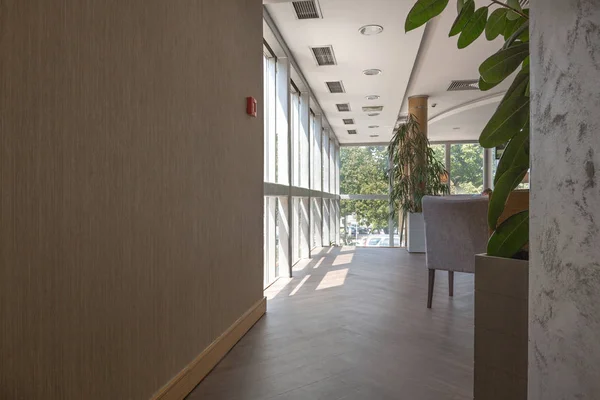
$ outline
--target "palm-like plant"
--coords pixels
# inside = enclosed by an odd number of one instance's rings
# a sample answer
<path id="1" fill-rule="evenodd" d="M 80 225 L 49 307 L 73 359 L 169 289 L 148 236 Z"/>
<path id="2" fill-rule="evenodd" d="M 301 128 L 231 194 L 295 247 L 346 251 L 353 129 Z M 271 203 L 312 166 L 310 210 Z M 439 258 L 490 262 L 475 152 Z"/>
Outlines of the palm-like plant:
<path id="1" fill-rule="evenodd" d="M 444 177 L 448 176 L 443 164 L 437 160 L 426 136 L 421 133 L 418 122 L 413 115 L 409 115 L 407 121 L 396 130 L 390 143 L 388 149 L 391 159 L 390 174 L 392 181 L 391 201 L 393 205 L 391 209 L 394 217 L 396 216 L 396 210 L 400 210 L 404 213 L 415 213 L 422 212 L 422 198 L 427 195 L 440 195 L 449 193 L 449 186 L 443 182 Z"/>

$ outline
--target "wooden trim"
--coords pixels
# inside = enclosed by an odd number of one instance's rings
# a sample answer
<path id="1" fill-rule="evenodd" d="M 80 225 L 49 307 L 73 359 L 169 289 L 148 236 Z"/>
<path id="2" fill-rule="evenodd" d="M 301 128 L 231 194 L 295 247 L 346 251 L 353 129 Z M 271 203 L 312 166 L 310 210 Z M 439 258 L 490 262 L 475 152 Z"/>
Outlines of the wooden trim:
<path id="1" fill-rule="evenodd" d="M 247 311 L 235 322 L 219 337 L 168 383 L 152 397 L 152 400 L 182 400 L 197 386 L 235 345 L 252 327 L 266 312 L 266 298 L 263 297 Z"/>

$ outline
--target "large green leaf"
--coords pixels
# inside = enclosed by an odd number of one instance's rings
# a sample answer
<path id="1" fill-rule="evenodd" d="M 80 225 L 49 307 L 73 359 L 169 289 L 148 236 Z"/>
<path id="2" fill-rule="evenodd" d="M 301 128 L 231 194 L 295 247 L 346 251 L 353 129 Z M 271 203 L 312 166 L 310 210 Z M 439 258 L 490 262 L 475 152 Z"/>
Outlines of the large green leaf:
<path id="1" fill-rule="evenodd" d="M 507 0 L 507 5 L 519 11 L 522 11 L 521 4 L 520 6 L 519 0 Z M 521 17 L 520 16 L 520 15 L 511 10 L 510 9 L 507 13 L 507 19 L 510 20 L 515 20 Z"/>
<path id="2" fill-rule="evenodd" d="M 503 49 L 506 49 L 512 46 L 516 43 L 516 44 L 520 44 L 521 40 L 519 39 L 524 36 L 528 41 L 529 21 L 527 20 L 517 28 L 513 34 L 508 38 L 503 46 Z M 524 43 L 527 44 L 529 43 Z"/>
<path id="3" fill-rule="evenodd" d="M 497 83 L 501 82 L 514 72 L 527 57 L 529 54 L 529 43 L 523 43 L 518 45 L 501 50 L 484 61 L 479 68 L 480 75 L 487 83 Z"/>
<path id="4" fill-rule="evenodd" d="M 522 65 L 522 69 L 528 71 L 529 71 L 530 61 L 530 57 L 529 54 L 523 62 Z"/>
<path id="5" fill-rule="evenodd" d="M 405 23 L 405 31 L 407 32 L 415 29 L 423 25 L 433 18 L 440 14 L 445 9 L 448 4 L 449 0 L 418 0 L 409 13 Z"/>
<path id="6" fill-rule="evenodd" d="M 488 241 L 487 254 L 491 256 L 506 258 L 511 258 L 521 250 L 529 242 L 529 211 L 527 210 L 513 215 L 501 224 L 495 231 Z"/>
<path id="7" fill-rule="evenodd" d="M 529 98 L 524 95 L 529 81 L 529 73 L 519 73 L 515 79 L 515 81 L 503 99 L 498 108 L 480 135 L 479 142 L 482 147 L 487 148 L 493 148 L 505 143 L 513 137 L 524 125 L 529 116 Z"/>
<path id="8" fill-rule="evenodd" d="M 512 20 L 507 20 L 506 26 L 504 31 L 503 36 L 505 40 L 512 36 L 517 29 L 523 24 L 527 21 L 524 17 L 519 17 L 518 19 Z"/>
<path id="9" fill-rule="evenodd" d="M 479 89 L 482 91 L 487 91 L 497 86 L 500 83 L 490 83 L 486 82 L 483 78 L 480 77 L 479 82 Z"/>
<path id="10" fill-rule="evenodd" d="M 514 167 L 528 168 L 529 164 L 529 142 L 530 124 L 529 118 L 520 131 L 510 140 L 503 153 L 497 168 L 494 183 L 496 185 L 500 177 L 511 168 Z"/>
<path id="11" fill-rule="evenodd" d="M 522 82 L 529 79 L 529 71 L 527 70 L 522 70 L 517 75 L 503 98 L 502 102 L 512 96 L 512 95 Z"/>
<path id="12" fill-rule="evenodd" d="M 469 19 L 473 16 L 475 9 L 475 4 L 474 0 L 467 0 L 455 21 L 450 31 L 449 36 L 451 37 L 456 35 L 462 31 L 465 27 L 469 21 Z"/>
<path id="13" fill-rule="evenodd" d="M 496 229 L 498 221 L 504 210 L 507 199 L 511 192 L 521 183 L 527 172 L 528 167 L 516 166 L 511 168 L 503 174 L 500 177 L 494 188 L 489 204 L 488 211 L 488 224 L 491 229 Z"/>
<path id="14" fill-rule="evenodd" d="M 530 37 L 529 36 L 529 29 L 527 29 L 526 28 L 518 38 L 518 40 L 522 41 L 523 42 L 529 42 Z M 528 28 L 529 28 L 529 22 L 527 22 Z"/>
<path id="15" fill-rule="evenodd" d="M 503 34 L 506 28 L 507 21 L 506 17 L 507 9 L 501 8 L 494 11 L 490 16 L 487 23 L 485 29 L 486 37 L 489 41 L 496 39 L 499 35 Z"/>
<path id="16" fill-rule="evenodd" d="M 475 11 L 469 20 L 466 25 L 462 30 L 461 34 L 458 40 L 458 48 L 461 49 L 465 48 L 475 41 L 483 32 L 487 23 L 488 11 L 488 7 L 482 7 Z"/>
<path id="17" fill-rule="evenodd" d="M 465 0 L 457 0 L 457 13 L 460 13 L 465 3 Z"/>

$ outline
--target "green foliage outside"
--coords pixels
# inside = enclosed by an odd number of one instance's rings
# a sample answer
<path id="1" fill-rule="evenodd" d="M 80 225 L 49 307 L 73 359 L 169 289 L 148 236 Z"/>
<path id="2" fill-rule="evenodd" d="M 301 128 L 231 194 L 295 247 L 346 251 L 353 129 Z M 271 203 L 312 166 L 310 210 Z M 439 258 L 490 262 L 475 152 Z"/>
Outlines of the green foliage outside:
<path id="1" fill-rule="evenodd" d="M 451 169 L 450 173 L 451 187 L 451 194 L 480 194 L 483 190 L 483 148 L 476 144 L 459 144 L 451 146 Z"/>
<path id="2" fill-rule="evenodd" d="M 470 144 L 455 144 L 451 145 L 451 152 L 450 156 L 451 160 L 450 171 L 451 182 L 450 187 L 451 194 L 480 194 L 483 190 L 483 148 L 474 142 Z M 445 157 L 445 145 L 431 145 L 436 159 L 444 163 Z"/>
<path id="3" fill-rule="evenodd" d="M 342 147 L 340 153 L 341 160 L 340 177 L 340 189 L 342 194 L 388 194 L 388 185 L 387 169 L 388 159 L 386 147 L 372 147 Z M 359 225 L 368 227 L 374 230 L 387 230 L 388 224 L 388 202 L 383 200 L 342 200 L 340 205 L 342 218 L 354 215 Z"/>

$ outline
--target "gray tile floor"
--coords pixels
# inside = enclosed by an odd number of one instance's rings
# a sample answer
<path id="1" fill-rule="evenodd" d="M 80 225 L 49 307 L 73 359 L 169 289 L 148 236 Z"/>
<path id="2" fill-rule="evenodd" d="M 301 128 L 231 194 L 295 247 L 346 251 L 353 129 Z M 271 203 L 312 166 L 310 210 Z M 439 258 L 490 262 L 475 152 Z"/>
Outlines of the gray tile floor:
<path id="1" fill-rule="evenodd" d="M 432 311 L 426 308 L 427 274 L 424 255 L 410 255 L 403 249 L 377 249 L 346 247 L 320 249 L 313 259 L 300 262 L 295 268 L 294 279 L 279 281 L 267 290 L 268 312 L 195 390 L 188 396 L 188 400 L 255 400 L 262 399 L 285 400 L 299 399 L 304 400 L 404 399 L 411 400 L 472 400 L 473 328 L 473 275 L 455 274 L 455 298 L 448 297 L 446 273 L 438 272 Z"/>

